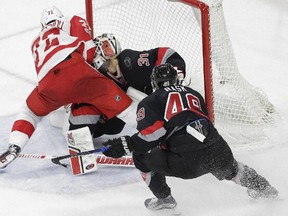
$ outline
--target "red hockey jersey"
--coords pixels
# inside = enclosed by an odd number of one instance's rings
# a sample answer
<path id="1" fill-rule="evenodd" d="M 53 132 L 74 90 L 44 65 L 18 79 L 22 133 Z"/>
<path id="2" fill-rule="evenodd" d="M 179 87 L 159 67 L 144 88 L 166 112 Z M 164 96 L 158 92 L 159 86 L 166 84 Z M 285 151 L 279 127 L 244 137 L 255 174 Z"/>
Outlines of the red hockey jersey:
<path id="1" fill-rule="evenodd" d="M 128 107 L 132 101 L 113 81 L 107 78 L 92 67 L 90 65 L 94 57 L 95 47 L 91 34 L 90 28 L 86 21 L 78 16 L 74 16 L 71 20 L 61 19 L 57 20 L 49 24 L 47 28 L 42 29 L 32 44 L 32 52 L 35 64 L 37 74 L 38 84 L 28 97 L 24 106 L 13 125 L 9 141 L 10 144 L 16 144 L 22 148 L 29 140 L 36 128 L 37 124 L 41 119 L 44 116 L 64 105 L 72 103 L 84 103 L 91 104 L 95 113 L 104 115 L 108 118 L 112 118 L 120 113 Z"/>

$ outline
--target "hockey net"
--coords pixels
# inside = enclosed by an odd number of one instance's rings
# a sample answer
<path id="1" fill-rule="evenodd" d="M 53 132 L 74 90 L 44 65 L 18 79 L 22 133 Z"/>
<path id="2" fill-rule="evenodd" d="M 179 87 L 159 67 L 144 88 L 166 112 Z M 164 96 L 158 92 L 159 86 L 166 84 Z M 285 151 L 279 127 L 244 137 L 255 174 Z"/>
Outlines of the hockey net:
<path id="1" fill-rule="evenodd" d="M 94 37 L 103 33 L 114 33 L 119 40 L 123 49 L 146 50 L 161 46 L 168 46 L 176 50 L 185 60 L 187 66 L 186 70 L 187 74 L 186 81 L 192 87 L 204 95 L 208 107 L 210 119 L 214 120 L 215 125 L 220 132 L 232 146 L 243 146 L 255 143 L 262 143 L 265 138 L 264 130 L 275 122 L 277 114 L 273 106 L 268 100 L 264 92 L 248 83 L 239 73 L 224 19 L 222 0 L 205 0 L 201 1 L 193 0 L 172 1 L 162 0 L 86 0 L 86 7 L 87 19 L 93 27 Z"/>

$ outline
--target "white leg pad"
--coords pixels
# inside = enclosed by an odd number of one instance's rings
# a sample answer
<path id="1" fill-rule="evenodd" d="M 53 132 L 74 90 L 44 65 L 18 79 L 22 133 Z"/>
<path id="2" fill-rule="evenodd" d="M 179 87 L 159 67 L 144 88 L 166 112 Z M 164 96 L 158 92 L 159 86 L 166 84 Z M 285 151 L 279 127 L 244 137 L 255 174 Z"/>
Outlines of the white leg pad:
<path id="1" fill-rule="evenodd" d="M 69 153 L 72 155 L 81 152 L 92 150 L 94 149 L 94 147 L 91 134 L 88 127 L 84 127 L 79 129 L 73 130 L 66 132 L 65 136 L 68 146 Z M 96 158 L 94 154 L 87 154 L 89 155 L 84 155 L 76 157 L 71 158 L 70 161 L 71 166 L 73 175 L 80 175 L 92 172 L 97 170 L 97 165 Z"/>

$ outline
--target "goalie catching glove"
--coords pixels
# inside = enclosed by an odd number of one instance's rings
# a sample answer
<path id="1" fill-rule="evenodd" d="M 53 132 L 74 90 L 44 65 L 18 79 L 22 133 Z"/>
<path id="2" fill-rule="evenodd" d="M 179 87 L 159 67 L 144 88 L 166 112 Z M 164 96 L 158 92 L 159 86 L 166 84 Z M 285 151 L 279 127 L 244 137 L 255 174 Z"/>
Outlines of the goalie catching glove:
<path id="1" fill-rule="evenodd" d="M 119 158 L 128 154 L 132 151 L 131 143 L 130 140 L 130 136 L 121 136 L 121 137 L 113 139 L 103 143 L 102 145 L 106 147 L 110 147 L 107 151 L 103 152 L 103 154 L 109 157 L 115 158 Z"/>

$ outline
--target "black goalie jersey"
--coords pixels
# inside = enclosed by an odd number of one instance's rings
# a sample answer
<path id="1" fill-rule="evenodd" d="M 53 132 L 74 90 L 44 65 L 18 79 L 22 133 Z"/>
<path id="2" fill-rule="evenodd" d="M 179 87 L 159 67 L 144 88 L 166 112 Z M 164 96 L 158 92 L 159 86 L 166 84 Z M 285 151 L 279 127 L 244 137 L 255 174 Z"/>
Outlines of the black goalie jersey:
<path id="1" fill-rule="evenodd" d="M 145 51 L 139 51 L 128 49 L 123 50 L 117 58 L 119 62 L 119 67 L 127 83 L 126 89 L 120 83 L 120 87 L 125 90 L 130 86 L 138 90 L 147 94 L 152 94 L 152 89 L 150 81 L 150 76 L 154 67 L 161 64 L 168 63 L 172 64 L 177 70 L 182 72 L 185 78 L 185 63 L 182 57 L 174 50 L 170 48 L 166 47 L 160 47 L 162 48 L 157 48 Z"/>
<path id="2" fill-rule="evenodd" d="M 138 133 L 133 135 L 131 140 L 136 151 L 144 153 L 157 146 L 164 139 L 171 128 L 184 125 L 185 123 L 201 119 L 204 119 L 208 121 L 208 112 L 203 97 L 196 91 L 188 87 L 180 85 L 170 86 L 161 88 L 142 100 L 138 105 L 137 110 L 137 127 Z"/>

